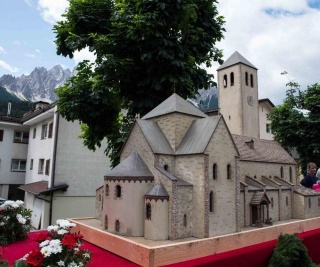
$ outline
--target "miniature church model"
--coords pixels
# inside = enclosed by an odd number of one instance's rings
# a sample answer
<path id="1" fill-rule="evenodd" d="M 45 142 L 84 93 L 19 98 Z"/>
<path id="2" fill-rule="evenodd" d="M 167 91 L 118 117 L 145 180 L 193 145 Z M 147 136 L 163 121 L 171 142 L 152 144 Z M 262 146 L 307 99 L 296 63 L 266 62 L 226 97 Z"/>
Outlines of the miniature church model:
<path id="1" fill-rule="evenodd" d="M 136 120 L 122 149 L 120 164 L 104 176 L 104 184 L 101 189 L 103 208 L 101 217 L 103 229 L 109 232 L 126 236 L 137 236 L 152 240 L 173 240 L 190 237 L 204 238 L 237 232 L 248 226 L 262 227 L 277 222 L 294 218 L 299 219 L 320 216 L 320 194 L 296 185 L 296 162 L 276 141 L 260 139 L 259 124 L 257 68 L 236 51 L 218 70 L 219 100 L 220 115 L 208 116 L 175 93 L 143 117 Z"/>

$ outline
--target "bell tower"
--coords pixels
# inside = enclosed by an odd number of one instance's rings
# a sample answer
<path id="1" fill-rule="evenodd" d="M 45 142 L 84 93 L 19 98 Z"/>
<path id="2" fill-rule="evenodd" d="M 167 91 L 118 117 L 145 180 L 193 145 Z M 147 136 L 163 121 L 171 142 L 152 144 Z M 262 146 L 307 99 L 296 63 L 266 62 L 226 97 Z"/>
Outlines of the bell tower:
<path id="1" fill-rule="evenodd" d="M 242 135 L 256 138 L 260 138 L 259 129 L 258 94 L 258 89 L 257 68 L 246 59 L 242 55 L 236 51 L 217 69 L 218 73 L 219 105 L 220 112 L 224 117 L 229 129 L 232 134 Z"/>

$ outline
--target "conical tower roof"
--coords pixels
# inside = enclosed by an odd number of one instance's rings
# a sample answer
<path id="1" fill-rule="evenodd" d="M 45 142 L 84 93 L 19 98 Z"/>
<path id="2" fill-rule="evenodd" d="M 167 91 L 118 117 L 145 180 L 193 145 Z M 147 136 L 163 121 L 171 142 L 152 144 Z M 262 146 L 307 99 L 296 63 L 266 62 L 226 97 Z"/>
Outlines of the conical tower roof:
<path id="1" fill-rule="evenodd" d="M 225 68 L 229 67 L 233 65 L 241 63 L 250 67 L 257 69 L 256 67 L 245 58 L 238 52 L 236 51 L 216 70 L 221 70 Z"/>
<path id="2" fill-rule="evenodd" d="M 181 113 L 187 114 L 203 118 L 207 117 L 207 115 L 206 115 L 194 106 L 185 100 L 175 93 L 172 95 L 152 110 L 143 117 L 141 118 L 143 119 L 147 119 L 159 116 L 176 112 Z"/>
<path id="3" fill-rule="evenodd" d="M 159 199 L 163 200 L 165 199 L 169 199 L 169 193 L 168 195 L 167 191 L 161 182 L 154 185 L 154 186 L 145 196 L 146 199 L 155 199 L 155 200 Z"/>

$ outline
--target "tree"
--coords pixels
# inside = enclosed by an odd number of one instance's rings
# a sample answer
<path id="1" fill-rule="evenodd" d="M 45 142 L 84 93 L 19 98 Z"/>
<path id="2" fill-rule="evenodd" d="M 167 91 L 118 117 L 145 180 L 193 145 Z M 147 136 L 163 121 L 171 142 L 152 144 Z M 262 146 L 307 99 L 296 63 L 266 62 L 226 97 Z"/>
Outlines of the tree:
<path id="1" fill-rule="evenodd" d="M 287 90 L 285 99 L 283 104 L 275 107 L 269 115 L 269 119 L 271 120 L 271 126 L 275 140 L 279 141 L 288 151 L 296 149 L 299 155 L 301 168 L 305 174 L 307 163 L 311 161 L 320 164 L 320 137 L 319 133 L 320 125 L 320 85 L 317 83 L 307 87 L 304 91 L 300 90 L 300 86 L 295 82 L 290 82 L 286 85 L 291 88 Z"/>
<path id="2" fill-rule="evenodd" d="M 67 19 L 59 22 L 53 27 L 56 35 L 57 54 L 72 58 L 75 51 L 88 47 L 97 56 L 94 65 L 85 60 L 77 66 L 77 75 L 73 77 L 63 86 L 56 90 L 58 97 L 58 111 L 69 121 L 77 120 L 86 125 L 83 129 L 84 144 L 94 150 L 96 146 L 100 146 L 104 137 L 108 138 L 108 146 L 107 153 L 112 151 L 111 160 L 114 166 L 118 162 L 119 152 L 131 124 L 137 114 L 143 115 L 168 97 L 174 92 L 185 98 L 194 96 L 199 88 L 208 88 L 213 82 L 213 76 L 205 71 L 204 66 L 210 67 L 213 60 L 222 63 L 222 52 L 215 47 L 215 43 L 223 38 L 224 20 L 218 13 L 216 6 L 216 1 L 206 0 L 69 0 L 70 5 L 63 16 Z M 119 116 L 120 110 L 127 110 L 127 114 Z"/>

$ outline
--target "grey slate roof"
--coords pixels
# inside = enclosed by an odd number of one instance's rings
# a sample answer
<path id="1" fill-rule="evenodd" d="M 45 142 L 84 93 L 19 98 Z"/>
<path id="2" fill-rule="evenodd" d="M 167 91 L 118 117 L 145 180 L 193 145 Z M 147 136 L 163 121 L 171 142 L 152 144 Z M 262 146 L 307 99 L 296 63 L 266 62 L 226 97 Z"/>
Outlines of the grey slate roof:
<path id="1" fill-rule="evenodd" d="M 174 152 L 171 146 L 156 122 L 149 120 L 144 120 L 138 119 L 137 122 L 141 129 L 147 141 L 151 148 L 154 153 L 166 154 L 170 154 L 170 155 L 174 154 Z"/>
<path id="2" fill-rule="evenodd" d="M 195 154 L 204 152 L 221 117 L 220 115 L 216 116 L 210 117 L 195 120 L 191 125 L 187 133 L 183 139 L 176 152 L 177 155 L 186 154 Z"/>
<path id="3" fill-rule="evenodd" d="M 245 58 L 238 52 L 236 51 L 216 70 L 220 70 L 231 66 L 236 64 L 241 63 L 250 67 L 257 69 L 256 67 Z"/>
<path id="4" fill-rule="evenodd" d="M 153 175 L 145 163 L 142 159 L 137 152 L 133 152 L 132 154 L 122 161 L 114 168 L 105 175 L 105 179 L 122 179 L 131 178 L 135 177 L 140 179 L 149 179 L 154 180 Z"/>
<path id="5" fill-rule="evenodd" d="M 173 181 L 177 181 L 177 185 L 184 186 L 192 186 L 192 184 L 182 179 L 175 176 L 171 173 L 167 171 L 163 168 L 159 166 L 155 166 L 156 169 L 166 176 L 169 180 Z"/>
<path id="6" fill-rule="evenodd" d="M 162 183 L 158 183 L 154 185 L 154 187 L 144 196 L 150 196 L 165 197 L 169 197 L 169 195 L 167 191 L 163 185 Z"/>
<path id="7" fill-rule="evenodd" d="M 269 203 L 270 205 L 270 201 L 268 197 L 265 192 L 255 192 L 249 204 L 255 206 L 260 205 L 262 201 L 265 201 Z"/>
<path id="8" fill-rule="evenodd" d="M 148 119 L 176 112 L 180 113 L 187 114 L 203 118 L 208 116 L 206 115 L 194 106 L 179 96 L 175 93 L 173 95 L 168 98 L 148 113 L 144 116 L 143 115 L 142 119 Z"/>
<path id="9" fill-rule="evenodd" d="M 250 161 L 266 162 L 281 163 L 292 164 L 296 164 L 295 160 L 291 157 L 289 153 L 277 142 L 272 140 L 267 140 L 254 138 L 245 136 L 237 135 L 232 135 L 235 142 L 237 148 L 240 154 L 240 159 Z M 254 144 L 254 148 L 252 149 L 245 143 L 253 140 Z"/>

